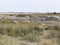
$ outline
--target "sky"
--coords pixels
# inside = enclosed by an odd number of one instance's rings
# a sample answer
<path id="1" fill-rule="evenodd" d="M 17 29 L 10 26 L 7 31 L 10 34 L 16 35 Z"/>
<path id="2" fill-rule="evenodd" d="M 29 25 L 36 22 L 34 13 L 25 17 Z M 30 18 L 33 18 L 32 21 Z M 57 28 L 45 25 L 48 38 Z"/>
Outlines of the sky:
<path id="1" fill-rule="evenodd" d="M 60 12 L 60 0 L 0 0 L 0 12 Z"/>

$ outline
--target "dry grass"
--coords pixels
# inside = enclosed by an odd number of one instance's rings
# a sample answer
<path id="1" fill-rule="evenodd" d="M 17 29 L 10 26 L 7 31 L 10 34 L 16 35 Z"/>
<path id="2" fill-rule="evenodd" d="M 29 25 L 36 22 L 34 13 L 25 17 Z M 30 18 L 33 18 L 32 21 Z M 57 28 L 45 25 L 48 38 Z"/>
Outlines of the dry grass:
<path id="1" fill-rule="evenodd" d="M 0 21 L 0 45 L 29 45 L 30 44 L 30 45 L 57 45 L 60 44 L 59 42 L 60 42 L 60 35 L 59 34 L 60 34 L 60 26 L 54 26 L 52 27 L 53 29 L 49 30 L 50 28 L 47 25 L 44 24 L 38 23 L 37 22 L 17 22 L 17 23 L 14 23 L 13 21 L 10 20 L 4 20 L 2 21 L 2 20 Z M 20 43 L 22 41 L 23 43 Z M 24 41 L 26 41 L 24 42 Z M 30 43 L 28 44 L 28 43 Z M 3 23 L 2 23 L 3 22 Z M 48 28 L 49 28 L 49 29 Z M 46 30 L 47 29 L 47 30 Z M 27 43 L 26 43 L 27 42 Z"/>

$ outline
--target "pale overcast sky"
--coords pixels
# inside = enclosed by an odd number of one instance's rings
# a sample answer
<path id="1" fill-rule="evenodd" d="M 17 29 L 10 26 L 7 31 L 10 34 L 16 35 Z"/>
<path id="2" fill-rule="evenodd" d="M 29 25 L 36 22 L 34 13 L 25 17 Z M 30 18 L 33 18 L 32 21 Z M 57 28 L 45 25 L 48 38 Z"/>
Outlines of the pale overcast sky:
<path id="1" fill-rule="evenodd" d="M 60 12 L 60 0 L 0 0 L 0 12 Z"/>

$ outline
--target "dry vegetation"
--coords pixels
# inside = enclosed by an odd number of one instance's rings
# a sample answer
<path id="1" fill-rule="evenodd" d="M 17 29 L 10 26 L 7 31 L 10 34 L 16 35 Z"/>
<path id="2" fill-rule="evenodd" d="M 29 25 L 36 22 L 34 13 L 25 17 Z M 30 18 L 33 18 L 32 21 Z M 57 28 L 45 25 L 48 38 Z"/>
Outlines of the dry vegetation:
<path id="1" fill-rule="evenodd" d="M 26 22 L 20 21 L 16 23 L 11 20 L 5 19 L 0 19 L 0 45 L 60 45 L 60 25 L 49 25 L 37 22 Z M 10 16 L 12 16 L 11 14 Z"/>

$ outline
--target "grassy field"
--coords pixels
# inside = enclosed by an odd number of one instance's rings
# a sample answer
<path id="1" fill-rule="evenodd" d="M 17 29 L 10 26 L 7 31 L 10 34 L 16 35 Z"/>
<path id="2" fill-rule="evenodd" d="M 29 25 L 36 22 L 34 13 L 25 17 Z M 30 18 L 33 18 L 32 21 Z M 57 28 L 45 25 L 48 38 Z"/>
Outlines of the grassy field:
<path id="1" fill-rule="evenodd" d="M 34 22 L 19 22 L 15 23 L 9 20 L 2 20 L 4 21 L 0 20 L 0 45 L 60 45 L 60 26 L 57 25 L 51 26 L 45 24 Z M 27 44 L 27 42 L 28 42 L 28 43 Z"/>
<path id="2" fill-rule="evenodd" d="M 56 23 L 51 25 L 49 24 L 50 25 L 40 22 L 25 22 L 23 21 L 15 22 L 12 20 L 2 18 L 1 20 L 0 18 L 0 45 L 60 45 L 60 25 Z M 3 16 L 7 16 L 9 15 L 5 15 Z M 15 16 L 17 15 L 12 15 Z M 1 14 L 0 16 L 1 18 Z M 12 16 L 11 14 L 10 16 Z"/>

